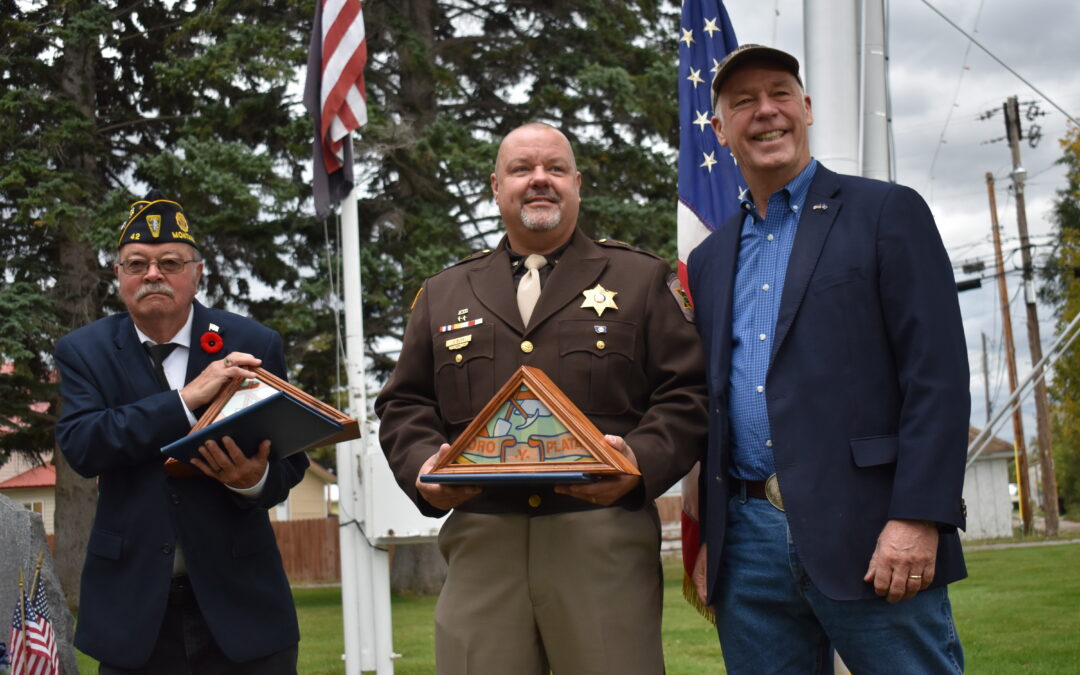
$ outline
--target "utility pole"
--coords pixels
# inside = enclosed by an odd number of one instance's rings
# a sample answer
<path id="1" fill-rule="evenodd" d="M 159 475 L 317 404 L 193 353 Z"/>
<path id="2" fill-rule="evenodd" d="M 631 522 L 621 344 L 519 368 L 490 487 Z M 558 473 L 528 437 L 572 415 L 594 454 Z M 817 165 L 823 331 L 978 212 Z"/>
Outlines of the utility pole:
<path id="1" fill-rule="evenodd" d="M 982 363 L 984 378 L 984 389 L 986 412 L 986 419 L 988 424 L 992 414 L 992 406 L 990 397 L 989 378 L 988 356 L 987 351 L 987 337 L 985 332 L 981 332 L 982 348 Z"/>
<path id="2" fill-rule="evenodd" d="M 1012 156 L 1013 170 L 1011 174 L 1017 206 L 1017 217 L 1023 266 L 1024 294 L 1027 312 L 1027 324 L 1030 352 L 1033 365 L 1038 364 L 1042 359 L 1041 339 L 1037 313 L 1030 242 L 1028 233 L 1024 193 L 1024 183 L 1027 173 L 1020 163 L 1019 143 L 1021 134 L 1020 129 L 1018 98 L 1011 96 L 1005 102 L 1005 117 L 1007 134 Z M 1057 536 L 1059 527 L 1058 494 L 1052 449 L 1048 396 L 1045 380 L 1045 371 L 1036 372 L 1035 396 L 1040 466 L 1041 470 L 1044 517 L 1047 536 Z"/>
<path id="3" fill-rule="evenodd" d="M 986 172 L 986 180 L 988 189 L 993 239 L 995 254 L 995 266 L 1003 317 L 1003 325 L 1010 394 L 1014 393 L 1018 385 L 1018 379 L 1011 316 L 1001 243 L 1000 229 L 997 215 L 993 173 Z M 1030 497 L 1029 476 L 1026 447 L 1021 409 L 1019 403 L 1013 411 L 1014 455 L 1017 477 L 1018 499 L 1023 531 L 1026 535 L 1031 533 L 1033 523 Z"/>

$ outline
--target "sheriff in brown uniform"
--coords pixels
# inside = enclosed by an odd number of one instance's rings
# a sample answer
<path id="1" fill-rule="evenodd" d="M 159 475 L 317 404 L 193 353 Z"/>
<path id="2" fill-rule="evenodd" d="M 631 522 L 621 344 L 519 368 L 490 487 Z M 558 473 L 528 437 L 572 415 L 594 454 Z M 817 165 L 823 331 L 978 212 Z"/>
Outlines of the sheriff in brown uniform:
<path id="1" fill-rule="evenodd" d="M 620 242 L 589 240 L 576 227 L 581 179 L 569 141 L 549 125 L 534 123 L 516 129 L 504 139 L 490 180 L 508 234 L 494 250 L 478 253 L 426 280 L 415 301 L 396 369 L 376 402 L 382 446 L 400 485 L 426 515 L 441 515 L 453 508 L 438 540 L 450 572 L 436 608 L 436 654 L 439 673 L 633 673 L 662 673 L 659 525 L 653 500 L 687 472 L 703 448 L 706 420 L 702 351 L 680 288 L 666 262 Z M 642 476 L 607 477 L 584 485 L 487 487 L 436 485 L 418 482 L 499 388 L 522 364 L 542 369 L 604 434 L 609 443 L 639 467 Z"/>

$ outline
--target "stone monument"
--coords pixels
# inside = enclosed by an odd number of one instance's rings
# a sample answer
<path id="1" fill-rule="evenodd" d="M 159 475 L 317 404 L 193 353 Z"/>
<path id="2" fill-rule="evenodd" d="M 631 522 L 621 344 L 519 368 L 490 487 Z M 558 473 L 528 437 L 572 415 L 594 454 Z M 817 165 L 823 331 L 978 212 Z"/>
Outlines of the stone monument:
<path id="1" fill-rule="evenodd" d="M 78 675 L 78 669 L 73 644 L 74 622 L 55 572 L 41 515 L 28 510 L 0 494 L 0 640 L 6 644 L 10 635 L 11 621 L 18 599 L 19 588 L 18 581 L 20 568 L 22 569 L 27 593 L 29 594 L 38 555 L 44 552 L 44 561 L 40 571 L 42 587 L 47 594 L 52 626 L 56 636 L 61 675 Z"/>

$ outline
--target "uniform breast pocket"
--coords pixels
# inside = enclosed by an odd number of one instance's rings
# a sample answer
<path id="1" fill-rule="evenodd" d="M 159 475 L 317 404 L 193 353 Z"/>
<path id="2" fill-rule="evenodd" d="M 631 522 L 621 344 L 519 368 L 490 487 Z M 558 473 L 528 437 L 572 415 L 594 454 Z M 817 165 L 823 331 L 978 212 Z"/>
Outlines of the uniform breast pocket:
<path id="1" fill-rule="evenodd" d="M 436 394 L 443 419 L 448 422 L 457 423 L 470 421 L 495 393 L 493 361 L 494 357 L 493 326 L 481 325 L 464 330 L 437 334 L 434 339 L 434 358 Z"/>
<path id="2" fill-rule="evenodd" d="M 642 377 L 635 365 L 637 334 L 634 324 L 611 321 L 567 320 L 559 324 L 559 372 L 557 384 L 584 414 L 619 414 L 625 412 L 641 394 Z"/>

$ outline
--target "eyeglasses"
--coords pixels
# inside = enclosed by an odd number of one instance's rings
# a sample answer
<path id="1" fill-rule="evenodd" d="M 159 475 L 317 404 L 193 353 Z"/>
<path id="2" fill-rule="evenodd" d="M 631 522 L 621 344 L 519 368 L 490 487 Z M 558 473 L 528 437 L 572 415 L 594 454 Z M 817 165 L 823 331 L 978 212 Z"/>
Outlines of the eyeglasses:
<path id="1" fill-rule="evenodd" d="M 152 261 L 140 259 L 129 259 L 118 263 L 126 274 L 135 276 L 144 275 L 148 272 L 151 265 L 156 265 L 160 273 L 167 275 L 177 274 L 185 269 L 186 264 L 200 262 L 197 260 L 184 260 L 173 258 L 168 258 L 160 260 Z"/>

